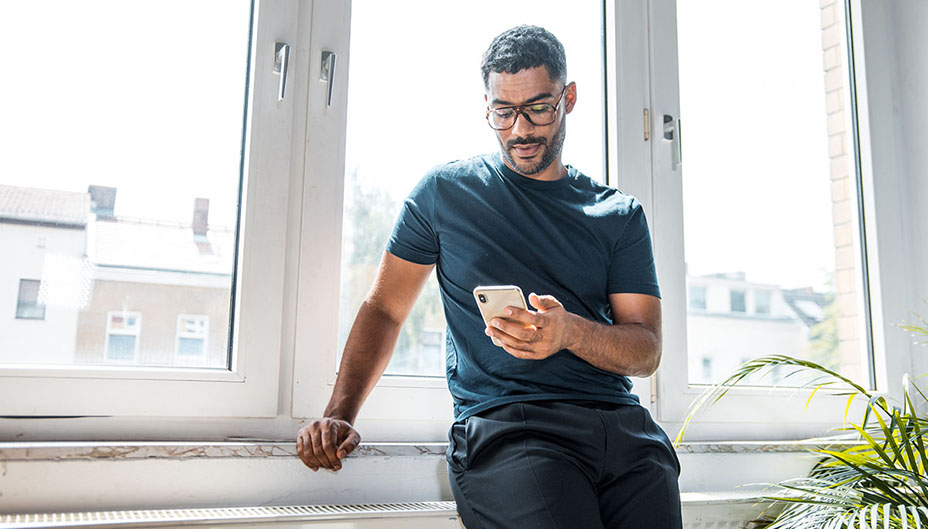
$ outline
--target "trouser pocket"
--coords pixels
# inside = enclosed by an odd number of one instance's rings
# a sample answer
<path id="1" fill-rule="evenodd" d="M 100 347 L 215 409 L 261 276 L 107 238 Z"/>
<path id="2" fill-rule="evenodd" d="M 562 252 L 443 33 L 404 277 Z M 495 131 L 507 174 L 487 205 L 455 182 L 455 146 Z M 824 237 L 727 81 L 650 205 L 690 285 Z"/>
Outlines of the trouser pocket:
<path id="1" fill-rule="evenodd" d="M 467 444 L 465 424 L 456 422 L 451 427 L 449 431 L 449 446 L 445 456 L 452 469 L 460 471 L 466 470 L 468 461 L 467 454 Z"/>

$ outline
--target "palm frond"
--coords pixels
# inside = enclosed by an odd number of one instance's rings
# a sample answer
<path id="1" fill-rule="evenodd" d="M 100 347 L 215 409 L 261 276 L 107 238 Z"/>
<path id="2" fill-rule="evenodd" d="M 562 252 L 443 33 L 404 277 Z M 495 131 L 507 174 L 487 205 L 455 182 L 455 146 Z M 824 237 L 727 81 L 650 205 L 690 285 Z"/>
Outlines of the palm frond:
<path id="1" fill-rule="evenodd" d="M 849 399 L 848 407 L 855 397 L 860 396 L 872 401 L 875 397 L 869 391 L 852 380 L 817 363 L 784 355 L 770 355 L 747 361 L 740 366 L 726 379 L 703 392 L 691 405 L 681 428 L 674 442 L 678 446 L 683 440 L 685 432 L 693 418 L 699 411 L 716 403 L 721 399 L 734 387 L 752 375 L 757 375 L 762 378 L 770 374 L 775 368 L 785 366 L 793 368 L 779 379 L 780 382 L 804 372 L 815 372 L 819 376 L 802 382 L 797 390 L 814 387 L 816 391 L 824 387 L 836 387 L 848 391 Z"/>

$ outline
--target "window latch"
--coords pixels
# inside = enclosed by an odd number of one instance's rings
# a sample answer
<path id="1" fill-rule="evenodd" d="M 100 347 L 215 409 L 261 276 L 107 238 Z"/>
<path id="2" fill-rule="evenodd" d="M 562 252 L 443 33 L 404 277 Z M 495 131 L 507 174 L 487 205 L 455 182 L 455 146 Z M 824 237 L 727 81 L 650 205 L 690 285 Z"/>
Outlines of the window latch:
<path id="1" fill-rule="evenodd" d="M 329 51 L 322 51 L 322 57 L 320 75 L 319 80 L 327 83 L 326 106 L 330 107 L 332 103 L 332 99 L 336 64 L 336 60 L 337 56 L 335 52 Z"/>
<path id="2" fill-rule="evenodd" d="M 681 118 L 674 119 L 672 115 L 663 114 L 663 137 L 665 141 L 671 142 L 671 164 L 672 170 L 676 170 L 682 163 Z"/>
<path id="3" fill-rule="evenodd" d="M 275 43 L 275 59 L 273 72 L 279 75 L 278 96 L 278 101 L 283 101 L 285 94 L 286 82 L 288 73 L 289 59 L 289 54 L 290 48 L 289 44 L 277 42 L 279 43 Z"/>

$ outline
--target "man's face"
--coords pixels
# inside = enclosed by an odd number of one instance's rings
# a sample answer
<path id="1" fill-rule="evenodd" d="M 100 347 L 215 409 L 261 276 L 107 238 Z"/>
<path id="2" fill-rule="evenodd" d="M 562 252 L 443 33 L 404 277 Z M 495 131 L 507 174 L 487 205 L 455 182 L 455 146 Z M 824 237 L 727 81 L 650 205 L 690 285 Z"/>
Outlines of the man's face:
<path id="1" fill-rule="evenodd" d="M 543 126 L 534 125 L 523 115 L 519 115 L 511 129 L 495 130 L 501 149 L 503 159 L 510 168 L 525 176 L 547 176 L 560 177 L 560 158 L 566 131 L 565 115 L 571 111 L 576 100 L 576 86 L 570 83 L 564 91 L 563 98 L 559 98 L 564 87 L 561 83 L 550 79 L 546 68 L 542 66 L 521 71 L 515 74 L 491 72 L 488 79 L 487 103 L 490 109 L 535 103 L 549 103 L 558 107 L 554 122 Z"/>

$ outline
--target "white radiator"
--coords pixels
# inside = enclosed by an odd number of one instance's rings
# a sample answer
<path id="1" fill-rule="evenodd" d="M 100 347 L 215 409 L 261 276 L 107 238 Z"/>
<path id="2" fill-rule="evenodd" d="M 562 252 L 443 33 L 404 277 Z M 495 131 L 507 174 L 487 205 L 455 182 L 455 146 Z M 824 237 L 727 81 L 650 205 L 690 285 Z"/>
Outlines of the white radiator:
<path id="1" fill-rule="evenodd" d="M 461 529 L 454 502 L 419 502 L 386 504 L 295 506 L 269 507 L 119 511 L 0 515 L 0 529 L 36 529 L 72 527 L 101 529 L 151 527 L 163 528 L 196 526 L 200 527 L 245 529 L 251 527 L 268 529 L 272 523 L 274 529 L 282 529 L 310 527 L 316 529 Z"/>

